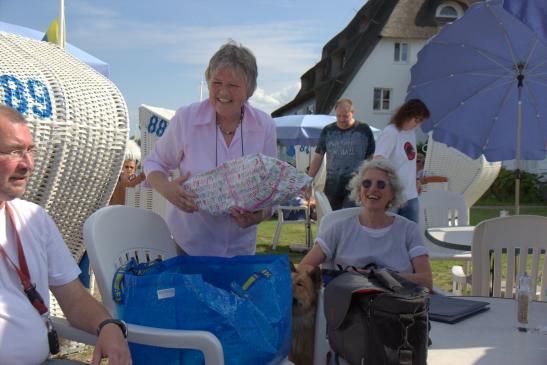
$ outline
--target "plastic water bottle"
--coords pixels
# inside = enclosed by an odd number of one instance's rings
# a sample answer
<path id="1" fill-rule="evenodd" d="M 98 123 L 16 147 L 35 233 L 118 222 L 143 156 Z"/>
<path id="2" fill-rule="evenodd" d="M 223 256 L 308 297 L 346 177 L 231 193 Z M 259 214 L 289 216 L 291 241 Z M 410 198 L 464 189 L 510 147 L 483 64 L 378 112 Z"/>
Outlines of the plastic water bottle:
<path id="1" fill-rule="evenodd" d="M 525 325 L 528 324 L 528 313 L 530 297 L 531 281 L 531 277 L 524 273 L 524 275 L 520 276 L 518 280 L 517 295 L 517 321 L 521 324 Z"/>

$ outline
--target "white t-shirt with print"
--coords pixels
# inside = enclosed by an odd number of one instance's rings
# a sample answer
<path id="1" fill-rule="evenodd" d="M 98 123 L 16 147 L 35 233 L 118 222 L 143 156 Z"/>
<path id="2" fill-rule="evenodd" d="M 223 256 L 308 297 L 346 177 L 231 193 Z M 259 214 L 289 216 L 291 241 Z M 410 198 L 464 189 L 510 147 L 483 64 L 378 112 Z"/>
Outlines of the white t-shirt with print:
<path id="1" fill-rule="evenodd" d="M 379 268 L 384 268 L 403 273 L 412 273 L 413 269 L 411 261 L 415 256 L 428 255 L 428 249 L 423 245 L 418 225 L 404 217 L 389 213 L 396 218 L 390 226 L 380 229 L 373 229 L 360 225 L 359 216 L 353 216 L 343 220 L 328 229 L 317 237 L 316 242 L 327 256 L 323 268 L 338 269 L 338 264 L 344 268 L 353 266 L 357 268 L 362 268 L 371 263 L 376 263 Z"/>
<path id="2" fill-rule="evenodd" d="M 22 244 L 31 279 L 37 285 L 35 286 L 49 308 L 49 285 L 58 286 L 66 284 L 77 278 L 80 271 L 61 236 L 53 221 L 41 207 L 33 203 L 18 199 L 8 202 L 13 211 L 15 222 Z M 47 358 L 49 351 L 46 328 L 43 320 L 36 309 L 32 306 L 22 289 L 20 278 L 10 264 L 0 254 L 0 365 L 27 365 L 40 364 Z M 0 243 L 15 264 L 19 265 L 13 227 L 7 216 L 5 207 L 0 210 Z"/>
<path id="3" fill-rule="evenodd" d="M 388 124 L 381 133 L 377 141 L 374 156 L 378 155 L 390 160 L 395 166 L 397 173 L 403 184 L 405 200 L 417 198 L 416 181 L 416 136 L 414 130 L 406 131 L 400 131 L 392 124 Z"/>

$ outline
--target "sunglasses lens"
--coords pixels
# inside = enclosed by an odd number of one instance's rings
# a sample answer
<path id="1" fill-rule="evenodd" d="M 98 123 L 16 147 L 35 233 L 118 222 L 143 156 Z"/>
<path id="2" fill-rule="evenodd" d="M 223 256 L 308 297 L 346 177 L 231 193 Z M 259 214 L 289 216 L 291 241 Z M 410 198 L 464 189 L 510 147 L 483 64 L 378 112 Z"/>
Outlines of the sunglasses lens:
<path id="1" fill-rule="evenodd" d="M 383 180 L 377 180 L 375 183 L 377 189 L 382 190 L 387 186 L 387 182 Z M 371 188 L 373 184 L 372 180 L 366 179 L 362 181 L 362 187 L 367 189 Z"/>

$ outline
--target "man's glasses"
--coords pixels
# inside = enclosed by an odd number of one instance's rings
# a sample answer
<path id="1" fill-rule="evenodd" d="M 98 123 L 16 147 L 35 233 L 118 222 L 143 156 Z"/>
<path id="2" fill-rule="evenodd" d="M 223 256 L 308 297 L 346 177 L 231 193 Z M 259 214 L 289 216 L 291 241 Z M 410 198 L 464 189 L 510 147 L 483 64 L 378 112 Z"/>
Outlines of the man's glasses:
<path id="1" fill-rule="evenodd" d="M 6 156 L 11 159 L 16 160 L 22 160 L 25 156 L 27 154 L 33 159 L 36 157 L 39 151 L 36 147 L 37 146 L 31 146 L 25 149 L 15 149 L 10 151 L 4 152 L 5 151 L 0 151 L 0 155 L 5 156 Z"/>
<path id="2" fill-rule="evenodd" d="M 383 180 L 376 180 L 375 183 L 377 189 L 382 190 L 390 183 Z M 372 187 L 373 183 L 373 181 L 369 179 L 364 179 L 361 184 L 363 188 L 364 188 L 368 189 Z"/>

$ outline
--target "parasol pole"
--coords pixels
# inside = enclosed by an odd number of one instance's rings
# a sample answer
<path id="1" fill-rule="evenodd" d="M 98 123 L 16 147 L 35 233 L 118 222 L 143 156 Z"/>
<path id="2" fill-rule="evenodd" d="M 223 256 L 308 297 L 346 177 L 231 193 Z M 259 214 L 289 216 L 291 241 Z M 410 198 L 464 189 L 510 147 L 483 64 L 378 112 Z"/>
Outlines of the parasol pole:
<path id="1" fill-rule="evenodd" d="M 519 64 L 518 69 L 519 73 L 517 77 L 518 83 L 518 98 L 517 121 L 517 132 L 516 155 L 515 185 L 515 214 L 518 215 L 520 214 L 520 186 L 521 172 L 520 168 L 521 148 L 521 135 L 522 113 L 522 91 L 524 75 L 521 73 L 525 65 Z"/>
<path id="2" fill-rule="evenodd" d="M 65 47 L 65 29 L 64 8 L 64 0 L 60 0 L 59 3 L 59 44 L 60 48 L 64 49 Z"/>

